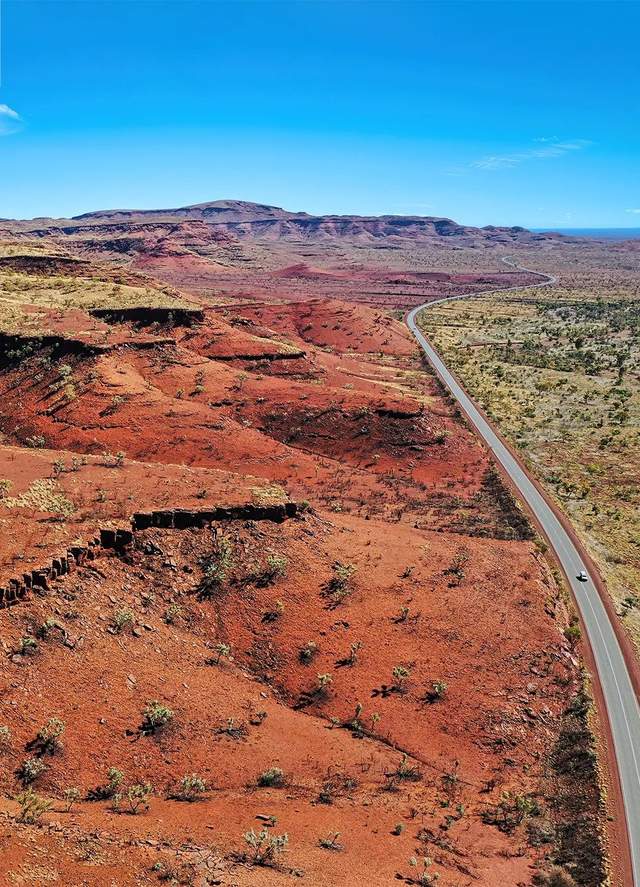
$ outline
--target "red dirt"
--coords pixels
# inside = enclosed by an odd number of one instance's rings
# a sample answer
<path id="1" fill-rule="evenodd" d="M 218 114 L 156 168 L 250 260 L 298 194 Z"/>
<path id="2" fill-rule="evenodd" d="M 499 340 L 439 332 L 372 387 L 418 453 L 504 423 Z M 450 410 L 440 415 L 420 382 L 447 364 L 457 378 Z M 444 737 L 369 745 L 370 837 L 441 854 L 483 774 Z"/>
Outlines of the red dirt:
<path id="1" fill-rule="evenodd" d="M 105 551 L 0 612 L 3 714 L 12 736 L 0 747 L 1 883 L 158 884 L 169 866 L 182 866 L 183 884 L 287 884 L 297 876 L 319 885 L 417 884 L 424 856 L 445 887 L 524 887 L 550 857 L 575 870 L 584 884 L 595 887 L 598 815 L 594 773 L 558 770 L 554 756 L 567 729 L 567 706 L 581 690 L 580 664 L 561 632 L 568 621 L 557 587 L 521 513 L 491 472 L 491 461 L 417 356 L 415 344 L 403 326 L 380 310 L 340 299 L 309 298 L 310 294 L 273 301 L 263 288 L 264 274 L 253 296 L 211 308 L 203 297 L 204 319 L 191 324 L 106 322 L 77 311 L 50 313 L 47 325 L 54 336 L 20 360 L 4 358 L 0 370 L 0 477 L 13 484 L 0 499 L 0 586 L 108 527 L 128 527 L 133 511 L 263 504 L 290 498 L 303 506 L 288 520 L 220 520 L 205 528 L 137 530 L 132 545 Z M 61 748 L 41 756 L 47 767 L 33 786 L 54 804 L 35 826 L 16 822 L 18 769 L 38 731 L 53 716 L 66 722 Z M 128 784 L 147 780 L 154 786 L 149 810 L 134 817 L 86 797 L 116 765 Z M 275 868 L 248 864 L 243 833 L 264 823 L 258 816 L 277 817 L 269 831 L 289 834 L 289 851 Z M 169 706 L 175 716 L 153 736 L 139 732 L 143 708 L 152 699 Z M 199 773 L 209 787 L 192 805 L 171 798 L 177 782 L 186 774 Z M 258 775 L 275 765 L 286 772 L 284 788 L 257 788 Z M 575 852 L 568 838 L 578 823 L 590 847 Z M 64 791 L 75 785 L 82 795 L 71 812 L 64 812 Z M 538 809 L 519 816 L 512 805 L 535 797 Z M 20 499 L 43 484 L 49 499 Z M 299 653 L 310 641 L 316 645 L 305 665 Z M 216 644 L 229 644 L 230 652 L 217 662 Z M 557 829 L 550 845 L 532 837 Z M 38 638 L 35 652 L 23 647 L 25 636 Z M 335 832 L 338 849 L 318 844 Z M 118 632 L 117 613 L 131 612 Z M 321 693 L 318 675 L 332 677 Z M 575 809 L 560 801 L 570 793 Z"/>

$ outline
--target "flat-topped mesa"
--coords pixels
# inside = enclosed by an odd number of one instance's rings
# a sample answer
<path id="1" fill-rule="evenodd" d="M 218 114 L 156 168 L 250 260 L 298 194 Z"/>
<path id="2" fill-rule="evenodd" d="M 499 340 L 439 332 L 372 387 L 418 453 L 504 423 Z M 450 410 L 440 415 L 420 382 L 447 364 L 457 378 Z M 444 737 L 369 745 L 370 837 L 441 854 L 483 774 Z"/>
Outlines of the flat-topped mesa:
<path id="1" fill-rule="evenodd" d="M 55 555 L 47 565 L 25 572 L 21 576 L 10 578 L 0 589 L 0 609 L 12 606 L 24 598 L 30 590 L 38 590 L 43 593 L 49 590 L 50 582 L 72 571 L 86 561 L 96 559 L 104 549 L 123 554 L 136 544 L 135 532 L 153 528 L 182 530 L 192 528 L 201 529 L 215 522 L 238 520 L 266 520 L 279 523 L 298 514 L 299 508 L 297 502 L 289 502 L 261 505 L 250 503 L 233 506 L 221 506 L 211 509 L 193 509 L 179 508 L 134 513 L 130 519 L 131 529 L 120 527 L 101 528 L 97 536 L 86 544 L 70 545 L 65 553 Z"/>

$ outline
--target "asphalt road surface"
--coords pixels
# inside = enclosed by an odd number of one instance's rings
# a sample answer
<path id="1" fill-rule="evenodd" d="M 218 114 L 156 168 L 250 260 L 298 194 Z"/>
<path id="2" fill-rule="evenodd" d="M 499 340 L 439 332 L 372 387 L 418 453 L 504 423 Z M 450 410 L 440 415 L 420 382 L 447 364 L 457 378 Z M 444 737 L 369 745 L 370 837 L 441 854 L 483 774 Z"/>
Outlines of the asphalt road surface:
<path id="1" fill-rule="evenodd" d="M 593 653 L 605 700 L 620 777 L 630 848 L 635 887 L 640 887 L 640 708 L 622 652 L 605 607 L 584 563 L 569 535 L 525 471 L 497 435 L 416 324 L 416 315 L 431 306 L 455 299 L 471 297 L 467 295 L 437 300 L 420 305 L 409 312 L 406 322 L 436 373 L 458 402 L 470 421 L 507 473 L 544 530 L 546 536 L 570 583 Z M 541 275 L 542 281 L 528 286 L 495 289 L 473 294 L 471 299 L 492 293 L 528 289 L 554 283 L 558 279 L 550 275 Z M 517 270 L 528 271 L 509 259 L 502 260 Z M 587 575 L 587 582 L 578 581 L 577 575 L 584 570 Z"/>

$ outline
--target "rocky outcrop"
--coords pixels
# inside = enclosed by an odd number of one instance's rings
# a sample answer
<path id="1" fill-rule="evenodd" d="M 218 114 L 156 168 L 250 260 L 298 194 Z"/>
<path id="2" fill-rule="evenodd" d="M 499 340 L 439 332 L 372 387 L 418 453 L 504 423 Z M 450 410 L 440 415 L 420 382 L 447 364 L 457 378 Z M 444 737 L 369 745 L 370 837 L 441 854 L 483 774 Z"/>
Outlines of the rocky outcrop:
<path id="1" fill-rule="evenodd" d="M 130 323 L 142 327 L 156 324 L 171 326 L 190 326 L 204 321 L 204 312 L 198 309 L 158 307 L 136 307 L 134 308 L 104 309 L 90 309 L 88 313 L 92 316 L 113 323 Z"/>
<path id="2" fill-rule="evenodd" d="M 46 334 L 34 336 L 0 333 L 0 368 L 14 366 L 44 350 L 49 351 L 49 357 L 54 361 L 69 357 L 89 358 L 115 351 L 121 348 L 128 348 L 139 351 L 158 347 L 176 345 L 173 338 L 156 336 L 110 343 L 97 343 L 62 335 Z"/>
<path id="3" fill-rule="evenodd" d="M 89 276 L 94 267 L 90 263 L 81 259 L 65 256 L 41 254 L 0 256 L 0 270 L 44 276 Z"/>
<path id="4" fill-rule="evenodd" d="M 133 530 L 142 530 L 153 527 L 182 529 L 191 528 L 202 528 L 213 522 L 228 520 L 267 520 L 280 522 L 297 514 L 297 505 L 294 501 L 281 504 L 263 505 L 247 504 L 243 505 L 201 510 L 179 509 L 134 513 L 131 519 Z"/>
<path id="5" fill-rule="evenodd" d="M 134 513 L 130 520 L 131 528 L 101 528 L 98 535 L 86 544 L 70 546 L 64 553 L 54 556 L 49 564 L 8 580 L 5 586 L 0 586 L 0 608 L 5 608 L 17 603 L 33 590 L 44 592 L 48 590 L 52 581 L 71 572 L 87 561 L 92 561 L 106 551 L 113 551 L 120 555 L 136 545 L 136 532 L 151 528 L 176 529 L 203 528 L 215 522 L 237 520 L 266 520 L 280 522 L 296 516 L 299 510 L 296 502 L 287 502 L 282 504 L 260 505 L 251 503 L 226 507 L 222 506 L 212 509 L 169 509 Z"/>
<path id="6" fill-rule="evenodd" d="M 90 343 L 78 338 L 51 334 L 35 335 L 23 335 L 0 332 L 0 366 L 8 366 L 13 365 L 45 349 L 49 349 L 53 360 L 68 356 L 92 357 L 110 350 L 112 346 Z"/>

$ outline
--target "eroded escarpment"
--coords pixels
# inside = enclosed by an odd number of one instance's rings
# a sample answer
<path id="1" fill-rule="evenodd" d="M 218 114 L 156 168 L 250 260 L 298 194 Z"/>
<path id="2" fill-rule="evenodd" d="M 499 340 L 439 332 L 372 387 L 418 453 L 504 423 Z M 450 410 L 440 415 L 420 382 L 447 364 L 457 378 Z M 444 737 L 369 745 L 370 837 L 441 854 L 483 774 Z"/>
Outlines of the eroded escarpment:
<path id="1" fill-rule="evenodd" d="M 204 312 L 199 309 L 191 308 L 135 307 L 130 308 L 95 308 L 88 310 L 91 316 L 105 320 L 111 323 L 128 323 L 141 327 L 145 327 L 157 324 L 163 326 L 182 326 L 189 327 L 204 320 Z"/>
<path id="2" fill-rule="evenodd" d="M 53 557 L 49 563 L 16 577 L 10 578 L 4 586 L 0 586 L 0 608 L 13 605 L 24 598 L 32 590 L 39 592 L 48 590 L 51 582 L 69 573 L 89 560 L 93 560 L 105 550 L 112 550 L 123 553 L 136 543 L 136 531 L 156 527 L 178 529 L 203 528 L 219 522 L 243 519 L 255 521 L 269 520 L 279 522 L 296 515 L 299 506 L 294 501 L 280 504 L 258 505 L 253 503 L 204 509 L 176 508 L 134 513 L 130 519 L 131 529 L 125 528 L 102 527 L 96 536 L 85 544 L 72 545 L 63 553 Z"/>

